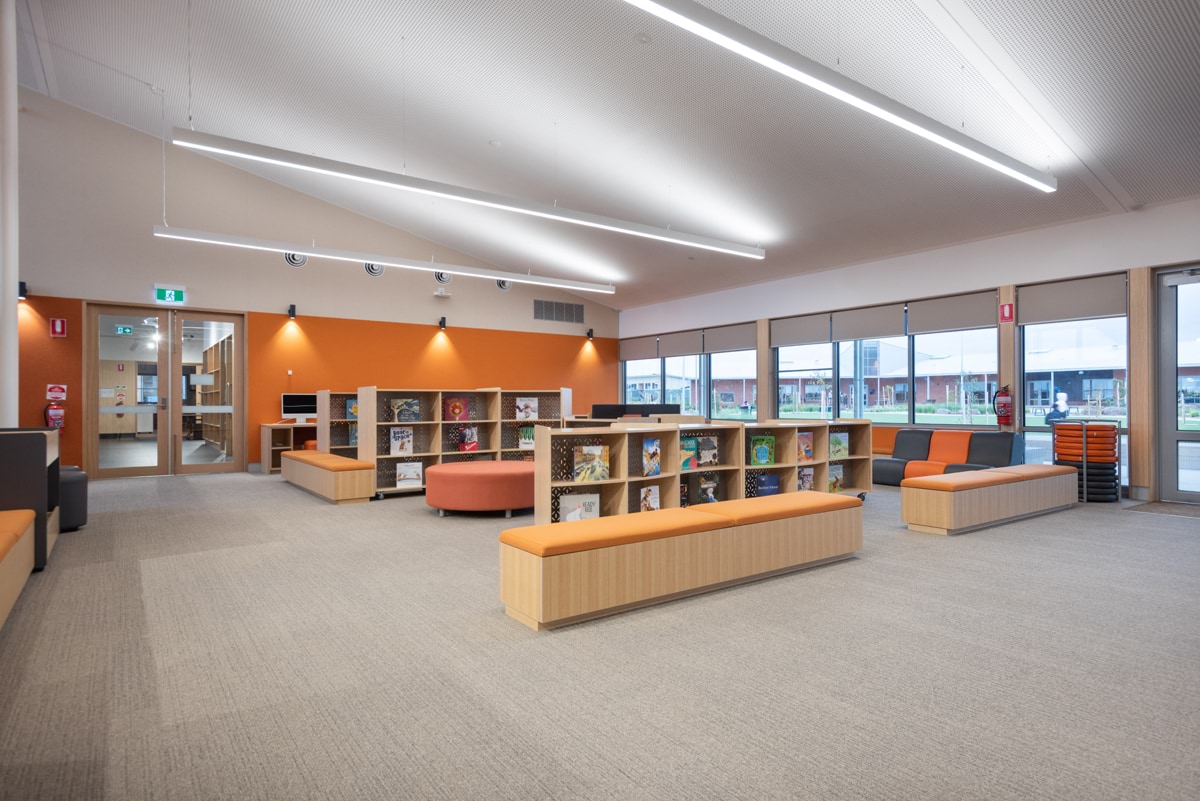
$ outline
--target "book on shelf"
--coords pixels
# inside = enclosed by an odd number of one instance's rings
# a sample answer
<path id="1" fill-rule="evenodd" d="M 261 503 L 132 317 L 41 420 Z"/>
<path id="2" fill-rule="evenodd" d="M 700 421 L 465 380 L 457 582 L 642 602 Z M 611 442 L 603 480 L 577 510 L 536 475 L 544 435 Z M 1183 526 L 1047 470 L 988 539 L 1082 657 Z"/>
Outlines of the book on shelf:
<path id="1" fill-rule="evenodd" d="M 697 458 L 698 466 L 702 467 L 709 466 L 717 466 L 720 462 L 718 442 L 716 436 L 702 436 L 697 438 Z"/>
<path id="2" fill-rule="evenodd" d="M 347 444 L 350 446 L 358 446 L 358 425 L 356 422 L 352 422 L 347 425 L 348 431 L 348 439 Z"/>
<path id="3" fill-rule="evenodd" d="M 647 477 L 660 475 L 661 471 L 661 439 L 656 437 L 644 437 L 642 441 L 642 476 Z"/>
<path id="4" fill-rule="evenodd" d="M 685 476 L 680 483 L 680 497 L 679 508 L 687 508 L 689 504 L 689 482 Z"/>
<path id="5" fill-rule="evenodd" d="M 535 427 L 531 425 L 524 425 L 519 428 L 518 448 L 522 450 L 534 450 L 535 446 Z"/>
<path id="6" fill-rule="evenodd" d="M 517 397 L 515 405 L 515 418 L 518 420 L 534 420 L 538 419 L 539 410 L 538 405 L 540 400 L 536 397 Z"/>
<path id="7" fill-rule="evenodd" d="M 412 427 L 404 426 L 394 426 L 390 428 L 390 449 L 389 454 L 393 456 L 404 456 L 413 454 L 414 433 Z"/>
<path id="8" fill-rule="evenodd" d="M 698 439 L 695 437 L 682 437 L 680 441 L 681 465 L 681 470 L 694 470 L 698 465 Z"/>
<path id="9" fill-rule="evenodd" d="M 845 488 L 844 481 L 844 466 L 840 464 L 830 464 L 828 470 L 828 480 L 829 492 L 840 492 Z"/>
<path id="10" fill-rule="evenodd" d="M 757 435 L 751 438 L 750 449 L 750 463 L 754 466 L 767 466 L 775 464 L 775 437 L 771 435 Z"/>
<path id="11" fill-rule="evenodd" d="M 641 489 L 640 500 L 640 512 L 660 510 L 660 488 L 657 486 L 648 486 Z"/>
<path id="12" fill-rule="evenodd" d="M 469 419 L 469 399 L 465 397 L 454 396 L 448 397 L 444 400 L 443 418 L 447 421 L 459 421 Z"/>
<path id="13" fill-rule="evenodd" d="M 714 477 L 701 477 L 699 481 L 699 503 L 713 503 L 720 500 L 720 492 L 718 479 Z"/>
<path id="14" fill-rule="evenodd" d="M 781 490 L 780 483 L 780 475 L 773 473 L 758 474 L 755 479 L 756 495 L 760 497 L 779 494 Z"/>
<path id="15" fill-rule="evenodd" d="M 574 481 L 580 482 L 608 480 L 610 476 L 609 465 L 609 447 L 604 445 L 574 446 L 574 460 L 573 469 Z"/>
<path id="16" fill-rule="evenodd" d="M 413 422 L 421 420 L 421 403 L 419 398 L 397 398 L 389 400 L 389 404 L 392 411 L 392 422 Z"/>
<path id="17" fill-rule="evenodd" d="M 559 519 L 563 522 L 568 522 L 598 518 L 600 514 L 600 494 L 588 493 L 570 493 L 561 495 L 558 502 L 559 506 Z"/>
<path id="18" fill-rule="evenodd" d="M 845 458 L 849 456 L 849 440 L 850 436 L 849 432 L 829 432 L 829 458 L 834 459 Z"/>
<path id="19" fill-rule="evenodd" d="M 807 467 L 798 469 L 798 490 L 815 490 L 815 469 L 811 467 Z"/>
<path id="20" fill-rule="evenodd" d="M 797 457 L 799 462 L 809 462 L 814 461 L 814 433 L 810 431 L 797 432 Z"/>
<path id="21" fill-rule="evenodd" d="M 460 429 L 459 434 L 458 451 L 475 451 L 479 450 L 479 440 L 478 427 L 474 426 L 465 426 Z"/>
<path id="22" fill-rule="evenodd" d="M 395 485 L 397 489 L 420 489 L 423 483 L 423 464 L 420 462 L 402 462 L 396 464 L 396 481 Z"/>
<path id="23" fill-rule="evenodd" d="M 358 417 L 358 405 L 357 398 L 345 398 L 345 419 L 350 420 L 356 420 Z"/>

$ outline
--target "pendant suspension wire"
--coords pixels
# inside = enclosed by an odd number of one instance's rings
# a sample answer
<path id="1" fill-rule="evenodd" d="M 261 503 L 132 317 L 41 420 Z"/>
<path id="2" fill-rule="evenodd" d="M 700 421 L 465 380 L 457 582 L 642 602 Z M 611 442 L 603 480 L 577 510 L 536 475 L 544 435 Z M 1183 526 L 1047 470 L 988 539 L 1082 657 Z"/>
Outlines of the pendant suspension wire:
<path id="1" fill-rule="evenodd" d="M 402 120 L 401 129 L 402 175 L 407 175 L 407 83 L 406 79 L 407 67 L 407 48 L 406 37 L 402 36 L 401 43 L 402 55 L 401 76 L 402 88 L 401 111 Z"/>
<path id="2" fill-rule="evenodd" d="M 960 108 L 961 128 L 965 131 L 965 64 L 960 64 Z"/>
<path id="3" fill-rule="evenodd" d="M 841 67 L 842 33 L 842 0 L 838 0 L 836 13 L 835 34 L 836 39 L 835 52 L 837 66 Z"/>
<path id="4" fill-rule="evenodd" d="M 168 226 L 167 217 L 167 173 L 166 156 L 167 134 L 165 107 L 165 92 L 157 86 L 149 86 L 151 93 L 158 96 L 160 103 L 160 132 L 161 154 L 161 191 L 162 219 L 164 227 Z"/>
<path id="5" fill-rule="evenodd" d="M 194 131 L 193 110 L 192 39 L 192 0 L 187 0 L 186 13 L 187 70 L 187 117 L 189 129 Z"/>
<path id="6" fill-rule="evenodd" d="M 553 205 L 557 208 L 561 185 L 560 178 L 559 151 L 558 130 L 558 122 L 556 118 L 552 124 L 553 149 L 554 169 L 554 198 Z"/>

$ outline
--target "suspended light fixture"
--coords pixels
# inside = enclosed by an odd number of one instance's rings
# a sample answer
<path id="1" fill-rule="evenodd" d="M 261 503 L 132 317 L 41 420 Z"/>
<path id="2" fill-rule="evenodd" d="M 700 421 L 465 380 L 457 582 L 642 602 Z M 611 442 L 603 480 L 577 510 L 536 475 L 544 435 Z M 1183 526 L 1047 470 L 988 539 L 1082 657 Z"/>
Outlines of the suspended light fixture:
<path id="1" fill-rule="evenodd" d="M 369 262 L 379 267 L 389 267 L 430 272 L 437 272 L 557 288 L 573 291 L 615 294 L 614 286 L 465 266 L 443 264 L 439 262 L 424 262 L 375 254 L 328 248 L 321 248 L 232 235 L 221 234 L 164 226 L 155 226 L 153 232 L 156 237 L 269 252 L 298 254 L 303 256 L 360 264 Z"/>
<path id="2" fill-rule="evenodd" d="M 1057 184 L 1055 177 L 1014 159 L 879 93 L 839 73 L 742 26 L 691 0 L 624 0 L 628 3 L 730 51 L 986 166 L 1044 192 L 1055 192 Z"/>
<path id="3" fill-rule="evenodd" d="M 385 171 L 179 128 L 174 128 L 172 140 L 174 144 L 195 150 L 280 166 L 482 206 L 619 233 L 759 260 L 765 258 L 765 251 L 758 248 L 584 212 L 570 210 L 556 206 L 527 201 Z"/>

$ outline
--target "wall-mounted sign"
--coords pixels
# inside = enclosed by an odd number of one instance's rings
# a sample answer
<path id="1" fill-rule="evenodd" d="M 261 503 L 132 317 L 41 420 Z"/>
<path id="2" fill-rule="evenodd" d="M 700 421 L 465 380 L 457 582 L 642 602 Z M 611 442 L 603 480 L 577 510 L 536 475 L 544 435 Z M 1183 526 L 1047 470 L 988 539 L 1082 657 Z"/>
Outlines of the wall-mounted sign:
<path id="1" fill-rule="evenodd" d="M 186 296 L 186 290 L 184 286 L 155 284 L 155 299 L 156 303 L 168 305 L 184 305 Z"/>
<path id="2" fill-rule="evenodd" d="M 125 367 L 124 363 L 118 362 L 117 365 L 117 372 L 124 372 Z"/>
<path id="3" fill-rule="evenodd" d="M 133 335 L 133 330 L 132 326 L 119 325 L 115 325 L 115 335 Z"/>
<path id="4" fill-rule="evenodd" d="M 63 318 L 50 318 L 50 336 L 53 338 L 65 338 L 67 335 L 67 329 L 66 320 Z"/>
<path id="5" fill-rule="evenodd" d="M 1014 304 L 1010 303 L 1002 303 L 999 308 L 999 319 L 1000 323 L 1010 323 L 1014 322 Z"/>
<path id="6" fill-rule="evenodd" d="M 47 384 L 46 399 L 55 401 L 66 400 L 67 396 L 67 385 L 61 385 Z"/>

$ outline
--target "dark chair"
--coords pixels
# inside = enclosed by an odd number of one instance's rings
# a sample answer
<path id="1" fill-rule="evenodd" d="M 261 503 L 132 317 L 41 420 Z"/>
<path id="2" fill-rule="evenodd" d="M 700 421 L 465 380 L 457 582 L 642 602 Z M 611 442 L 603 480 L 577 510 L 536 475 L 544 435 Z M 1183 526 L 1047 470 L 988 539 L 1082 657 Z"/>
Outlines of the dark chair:
<path id="1" fill-rule="evenodd" d="M 60 473 L 60 510 L 59 525 L 60 531 L 76 531 L 87 524 L 88 510 L 88 474 L 77 466 L 62 466 Z"/>
<path id="2" fill-rule="evenodd" d="M 897 432 L 892 457 L 874 459 L 873 464 L 873 483 L 899 486 L 904 477 L 905 465 L 911 460 L 924 460 L 928 458 L 933 429 L 903 429 Z"/>
<path id="3" fill-rule="evenodd" d="M 970 441 L 966 463 L 946 465 L 945 473 L 952 473 L 1010 466 L 1024 463 L 1024 443 L 1021 435 L 1010 432 L 974 432 Z"/>

